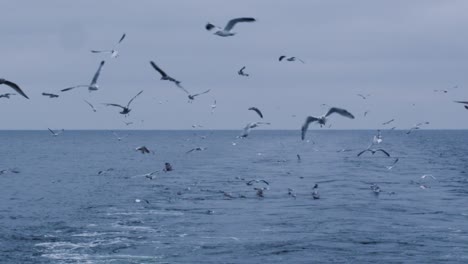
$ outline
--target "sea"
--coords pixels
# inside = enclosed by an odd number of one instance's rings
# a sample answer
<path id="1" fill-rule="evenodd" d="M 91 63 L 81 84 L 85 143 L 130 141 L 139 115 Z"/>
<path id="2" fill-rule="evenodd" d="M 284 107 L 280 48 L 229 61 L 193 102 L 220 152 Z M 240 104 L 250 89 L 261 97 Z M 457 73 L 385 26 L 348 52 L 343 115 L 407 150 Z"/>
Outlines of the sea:
<path id="1" fill-rule="evenodd" d="M 373 130 L 309 130 L 305 141 L 301 140 L 299 131 L 252 130 L 247 138 L 238 138 L 240 131 L 212 131 L 195 129 L 183 131 L 67 131 L 55 137 L 47 131 L 0 131 L 0 263 L 468 263 L 468 130 L 417 130 L 409 134 L 402 130 L 382 130 L 382 143 L 370 147 L 387 151 L 392 157 L 388 157 L 382 152 L 357 154 L 368 147 L 377 132 Z M 152 153 L 144 154 L 134 149 L 145 145 Z M 172 165 L 173 171 L 163 171 L 166 161 Z"/>

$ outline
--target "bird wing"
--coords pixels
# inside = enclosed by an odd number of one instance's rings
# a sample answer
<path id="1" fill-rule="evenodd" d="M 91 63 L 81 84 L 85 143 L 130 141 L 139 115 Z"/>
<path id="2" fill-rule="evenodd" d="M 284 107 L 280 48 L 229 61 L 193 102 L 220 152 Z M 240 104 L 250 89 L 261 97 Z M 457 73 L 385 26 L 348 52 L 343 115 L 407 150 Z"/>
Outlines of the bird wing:
<path id="1" fill-rule="evenodd" d="M 279 61 L 281 61 L 287 56 L 283 55 L 279 57 Z"/>
<path id="2" fill-rule="evenodd" d="M 251 107 L 247 109 L 250 110 L 255 111 L 263 120 L 263 115 L 259 109 L 255 107 Z"/>
<path id="3" fill-rule="evenodd" d="M 195 148 L 192 149 L 186 152 L 186 154 L 190 153 L 196 150 Z"/>
<path id="4" fill-rule="evenodd" d="M 382 152 L 389 157 L 390 157 L 390 154 L 386 151 L 383 149 L 378 149 L 375 151 L 381 151 Z"/>
<path id="5" fill-rule="evenodd" d="M 354 119 L 354 116 L 349 112 L 347 110 L 335 107 L 331 107 L 325 116 L 327 117 L 332 114 L 335 113 L 339 114 L 345 117 L 347 117 L 353 119 Z"/>
<path id="6" fill-rule="evenodd" d="M 464 104 L 468 104 L 468 101 L 455 101 L 453 102 Z"/>
<path id="7" fill-rule="evenodd" d="M 125 109 L 125 107 L 118 104 L 106 103 L 103 104 L 107 106 L 112 106 L 119 107 L 123 109 Z"/>
<path id="8" fill-rule="evenodd" d="M 87 87 L 87 88 L 91 86 L 89 85 L 76 85 L 78 86 L 69 87 L 61 90 L 61 92 L 63 92 L 71 90 L 76 88 Z"/>
<path id="9" fill-rule="evenodd" d="M 93 77 L 93 78 L 91 82 L 91 86 L 97 83 L 100 73 L 102 68 L 105 63 L 105 61 L 101 61 L 99 66 L 98 69 Z"/>
<path id="10" fill-rule="evenodd" d="M 248 17 L 244 17 L 242 18 L 236 18 L 229 21 L 226 25 L 224 29 L 224 30 L 229 31 L 238 23 L 241 22 L 253 22 L 257 21 L 253 18 Z"/>
<path id="11" fill-rule="evenodd" d="M 21 90 L 21 89 L 17 84 L 7 80 L 4 80 L 3 83 L 4 84 L 15 90 L 16 92 L 20 94 L 24 97 L 28 99 L 30 98 Z"/>
<path id="12" fill-rule="evenodd" d="M 86 100 L 84 100 L 93 110 L 94 108 L 94 107 L 91 103 Z"/>
<path id="13" fill-rule="evenodd" d="M 89 50 L 93 53 L 111 53 L 114 51 L 110 50 Z"/>
<path id="14" fill-rule="evenodd" d="M 120 39 L 117 44 L 119 44 L 125 39 L 126 35 L 125 32 Z"/>
<path id="15" fill-rule="evenodd" d="M 361 155 L 367 151 L 369 151 L 369 149 L 365 149 L 367 150 L 364 150 L 357 154 L 357 157 L 361 156 Z"/>
<path id="16" fill-rule="evenodd" d="M 163 77 L 167 77 L 168 75 L 160 68 L 152 61 L 150 61 L 151 66 L 163 76 Z"/>
<path id="17" fill-rule="evenodd" d="M 205 91 L 204 92 L 192 95 L 192 97 L 198 96 L 204 94 L 208 93 L 208 91 L 209 93 L 211 89 L 209 89 Z"/>
<path id="18" fill-rule="evenodd" d="M 140 95 L 143 91 L 144 90 L 141 91 L 130 100 L 127 105 L 127 107 L 128 109 L 130 105 L 134 99 Z"/>
<path id="19" fill-rule="evenodd" d="M 56 135 L 56 133 L 52 130 L 49 128 L 47 129 L 54 135 Z"/>
<path id="20" fill-rule="evenodd" d="M 306 133 L 309 125 L 311 123 L 320 120 L 317 118 L 312 116 L 308 116 L 305 121 L 301 129 L 301 139 L 304 140 L 305 138 Z"/>
<path id="21" fill-rule="evenodd" d="M 173 79 L 175 78 L 169 77 L 171 81 L 173 81 L 176 85 L 176 86 L 186 93 L 187 94 L 189 94 L 188 90 L 186 90 L 183 86 L 182 87 L 180 83 L 181 83 L 180 81 Z"/>
<path id="22" fill-rule="evenodd" d="M 270 184 L 265 180 L 259 180 L 261 181 L 268 185 Z"/>

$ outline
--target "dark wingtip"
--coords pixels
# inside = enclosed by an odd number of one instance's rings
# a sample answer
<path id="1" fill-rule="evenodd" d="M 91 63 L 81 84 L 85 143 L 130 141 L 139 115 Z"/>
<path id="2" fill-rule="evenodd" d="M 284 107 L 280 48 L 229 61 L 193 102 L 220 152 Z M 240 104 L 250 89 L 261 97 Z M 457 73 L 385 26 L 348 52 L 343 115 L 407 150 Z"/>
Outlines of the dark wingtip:
<path id="1" fill-rule="evenodd" d="M 205 27 L 206 30 L 210 30 L 214 28 L 215 26 L 210 23 L 207 23 Z"/>

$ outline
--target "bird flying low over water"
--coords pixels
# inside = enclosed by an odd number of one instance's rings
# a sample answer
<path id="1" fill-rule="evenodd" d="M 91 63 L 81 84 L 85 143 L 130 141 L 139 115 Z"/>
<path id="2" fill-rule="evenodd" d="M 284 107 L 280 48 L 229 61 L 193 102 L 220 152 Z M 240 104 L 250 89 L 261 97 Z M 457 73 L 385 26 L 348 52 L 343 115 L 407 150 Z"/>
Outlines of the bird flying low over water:
<path id="1" fill-rule="evenodd" d="M 105 63 L 105 61 L 101 61 L 99 66 L 98 69 L 94 75 L 92 80 L 90 84 L 88 85 L 79 85 L 71 87 L 66 88 L 61 90 L 61 92 L 63 92 L 71 90 L 76 88 L 87 87 L 90 92 L 93 91 L 97 91 L 99 86 L 97 84 L 98 79 L 102 68 Z"/>
<path id="2" fill-rule="evenodd" d="M 0 98 L 3 98 L 10 99 L 10 96 L 15 95 L 17 94 L 11 93 L 4 93 L 6 94 L 2 94 L 1 93 Z"/>
<path id="3" fill-rule="evenodd" d="M 214 31 L 213 35 L 214 34 L 223 37 L 233 36 L 237 33 L 231 31 L 237 23 L 244 22 L 253 22 L 257 21 L 253 18 L 249 17 L 244 17 L 240 18 L 236 18 L 229 21 L 223 29 L 214 25 L 210 23 L 206 23 L 205 29 L 209 31 Z"/>
<path id="4" fill-rule="evenodd" d="M 245 70 L 246 66 L 244 66 L 238 71 L 238 75 L 247 77 L 250 75 L 246 73 L 244 73 L 244 68 Z"/>
<path id="5" fill-rule="evenodd" d="M 373 149 L 367 148 L 369 149 L 364 150 L 357 154 L 357 157 L 361 156 L 364 153 L 368 151 L 372 153 L 373 156 L 376 152 L 381 152 L 385 154 L 387 157 L 391 157 L 389 153 L 383 149 Z"/>
<path id="6" fill-rule="evenodd" d="M 152 61 L 150 61 L 151 66 L 161 75 L 161 80 L 165 80 L 170 81 L 175 83 L 177 87 L 178 87 L 188 94 L 190 93 L 184 88 L 180 85 L 181 82 L 175 79 L 168 75 Z"/>
<path id="7" fill-rule="evenodd" d="M 297 61 L 301 61 L 299 62 L 305 63 L 304 61 L 296 57 L 291 57 L 287 58 L 287 56 L 283 55 L 281 56 L 280 56 L 278 60 L 281 61 L 284 59 L 286 59 L 286 61 L 292 62 Z"/>
<path id="8" fill-rule="evenodd" d="M 191 102 L 196 98 L 194 97 L 199 96 L 207 93 L 210 92 L 211 89 L 209 89 L 205 91 L 200 93 L 191 95 L 191 94 L 188 95 L 189 101 L 190 102 Z"/>
<path id="9" fill-rule="evenodd" d="M 263 114 L 262 113 L 258 108 L 254 107 L 251 107 L 247 109 L 250 110 L 255 111 L 263 120 Z"/>
<path id="10" fill-rule="evenodd" d="M 130 107 L 130 105 L 134 99 L 138 97 L 143 91 L 144 90 L 142 90 L 130 100 L 126 106 L 123 106 L 118 104 L 108 103 L 103 104 L 107 106 L 112 106 L 122 108 L 122 111 L 118 113 L 125 115 L 128 115 L 131 110 Z"/>
<path id="11" fill-rule="evenodd" d="M 249 134 L 251 129 L 259 126 L 264 124 L 266 125 L 270 125 L 270 123 L 266 122 L 251 122 L 253 123 L 249 123 L 245 126 L 241 135 L 240 138 L 246 138 Z"/>
<path id="12" fill-rule="evenodd" d="M 51 133 L 53 137 L 54 135 L 54 137 L 58 136 L 64 132 L 64 129 L 63 129 L 60 131 L 56 132 L 52 130 L 49 128 L 48 129 Z"/>
<path id="13" fill-rule="evenodd" d="M 60 95 L 49 93 L 44 93 L 43 91 L 42 95 L 50 98 L 58 98 L 59 96 Z"/>
<path id="14" fill-rule="evenodd" d="M 334 113 L 336 113 L 342 116 L 352 119 L 354 119 L 354 116 L 349 112 L 347 110 L 335 107 L 331 107 L 326 114 L 320 117 L 318 117 L 308 116 L 305 121 L 301 129 L 301 137 L 303 141 L 305 138 L 306 133 L 310 123 L 315 122 L 317 122 L 321 127 L 326 124 L 327 120 L 327 117 Z"/>
<path id="15" fill-rule="evenodd" d="M 430 124 L 430 122 L 422 122 L 417 124 L 411 128 L 410 129 L 406 134 L 410 134 L 412 131 L 420 129 L 421 126 L 424 125 Z"/>
<path id="16" fill-rule="evenodd" d="M 119 54 L 117 50 L 116 49 L 117 46 L 123 41 L 126 36 L 125 32 L 121 37 L 119 41 L 115 44 L 114 48 L 110 50 L 91 50 L 92 53 L 109 53 L 111 54 L 111 58 L 115 58 L 119 56 Z"/>
<path id="17" fill-rule="evenodd" d="M 3 84 L 8 86 L 24 97 L 28 99 L 30 99 L 29 98 L 16 83 L 12 82 L 2 78 L 0 78 L 0 85 L 2 85 Z M 12 95 L 11 93 L 10 95 Z M 9 98 L 8 96 L 7 98 Z"/>

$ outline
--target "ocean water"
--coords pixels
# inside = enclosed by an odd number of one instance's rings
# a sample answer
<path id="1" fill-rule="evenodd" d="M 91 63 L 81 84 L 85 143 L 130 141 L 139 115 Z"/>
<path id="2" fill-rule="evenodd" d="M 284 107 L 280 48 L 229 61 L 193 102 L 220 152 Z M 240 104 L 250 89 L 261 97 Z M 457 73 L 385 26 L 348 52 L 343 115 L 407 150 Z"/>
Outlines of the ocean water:
<path id="1" fill-rule="evenodd" d="M 0 175 L 0 263 L 333 263 L 468 263 L 468 131 L 416 131 L 409 135 L 402 131 L 383 131 L 383 142 L 379 145 L 400 161 L 391 169 L 386 168 L 395 160 L 380 153 L 355 156 L 369 144 L 376 131 L 352 131 L 310 130 L 307 136 L 309 141 L 300 141 L 299 131 L 271 131 L 253 130 L 247 139 L 237 139 L 238 131 L 118 131 L 120 136 L 129 135 L 120 142 L 108 131 L 68 131 L 57 137 L 52 137 L 48 131 L 0 131 L 0 169 L 12 169 Z M 142 155 L 134 148 L 146 145 L 154 153 Z M 170 162 L 175 170 L 166 173 L 161 171 L 165 162 Z M 312 198 L 314 184 L 318 184 L 319 199 Z M 372 184 L 377 184 L 382 192 L 375 194 L 371 188 Z M 195 147 L 207 147 L 204 151 L 185 152 Z M 140 175 L 159 170 L 151 179 Z M 267 188 L 260 198 L 254 188 Z M 262 182 L 247 184 L 251 179 L 266 180 L 269 185 Z M 293 189 L 294 197 L 288 194 L 288 188 Z"/>

